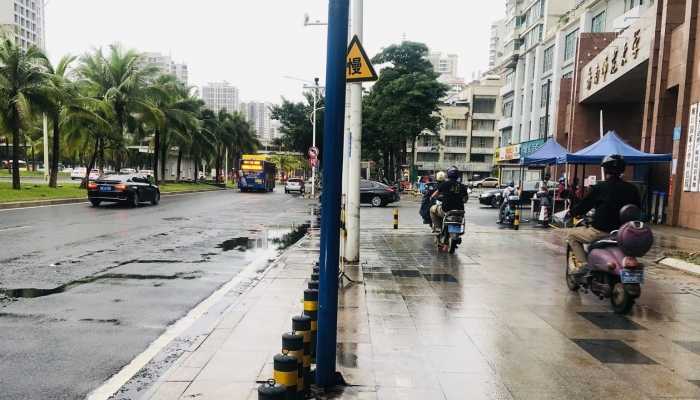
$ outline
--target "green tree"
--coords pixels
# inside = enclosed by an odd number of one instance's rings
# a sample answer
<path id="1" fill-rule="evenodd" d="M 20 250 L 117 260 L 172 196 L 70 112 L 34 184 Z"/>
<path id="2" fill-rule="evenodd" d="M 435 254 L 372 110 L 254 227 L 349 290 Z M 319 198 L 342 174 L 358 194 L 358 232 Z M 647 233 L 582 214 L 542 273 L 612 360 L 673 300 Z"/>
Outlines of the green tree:
<path id="1" fill-rule="evenodd" d="M 280 121 L 282 137 L 277 144 L 281 145 L 284 150 L 300 152 L 306 155 L 307 149 L 312 146 L 313 126 L 313 121 L 312 117 L 313 109 L 313 92 L 304 92 L 305 102 L 292 102 L 282 98 L 282 105 L 276 105 L 271 108 L 272 114 L 272 118 Z M 318 100 L 317 106 L 316 137 L 316 146 L 322 149 L 323 137 L 324 113 L 324 98 L 321 96 Z"/>
<path id="2" fill-rule="evenodd" d="M 22 136 L 22 130 L 30 124 L 34 111 L 34 104 L 45 103 L 45 93 L 44 89 L 47 79 L 45 66 L 47 62 L 45 55 L 37 48 L 32 46 L 25 51 L 16 45 L 14 41 L 8 38 L 2 38 L 0 42 L 0 124 L 3 130 L 12 135 L 12 183 L 13 189 L 19 190 L 21 186 L 19 169 L 20 145 L 20 140 Z"/>
<path id="3" fill-rule="evenodd" d="M 413 153 L 408 162 L 412 169 L 415 156 L 417 138 L 425 132 L 435 134 L 440 126 L 439 107 L 441 100 L 446 96 L 447 86 L 439 82 L 431 64 L 427 59 L 428 49 L 425 44 L 405 41 L 400 44 L 389 46 L 371 60 L 376 64 L 389 64 L 382 70 L 379 78 L 364 101 L 366 123 L 363 132 L 363 141 L 370 148 L 381 149 L 386 174 L 392 180 L 397 178 L 398 166 L 407 158 L 405 152 L 407 144 L 411 144 Z"/>

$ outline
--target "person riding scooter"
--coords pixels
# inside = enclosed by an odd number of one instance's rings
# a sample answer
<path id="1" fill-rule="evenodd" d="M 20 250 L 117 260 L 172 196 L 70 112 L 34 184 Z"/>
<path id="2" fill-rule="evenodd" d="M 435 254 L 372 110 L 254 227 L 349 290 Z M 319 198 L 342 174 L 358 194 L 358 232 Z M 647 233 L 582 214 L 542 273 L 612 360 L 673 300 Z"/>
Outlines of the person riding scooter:
<path id="1" fill-rule="evenodd" d="M 609 236 L 612 231 L 617 229 L 621 226 L 620 215 L 620 210 L 627 205 L 632 204 L 641 208 L 641 201 L 639 192 L 634 185 L 623 180 L 622 176 L 626 167 L 624 157 L 618 154 L 614 154 L 605 157 L 601 164 L 605 177 L 605 181 L 597 183 L 581 201 L 571 209 L 570 216 L 579 217 L 586 215 L 590 210 L 596 209 L 590 227 L 582 227 L 569 229 L 567 240 L 575 256 L 577 271 L 571 271 L 576 275 L 586 274 L 587 269 L 586 261 L 587 257 L 583 244 L 589 244 Z"/>
<path id="2" fill-rule="evenodd" d="M 447 180 L 439 184 L 437 191 L 432 194 L 431 199 L 434 200 L 440 199 L 442 204 L 433 205 L 430 209 L 430 214 L 432 221 L 433 233 L 440 233 L 442 222 L 446 212 L 454 210 L 464 210 L 464 205 L 468 198 L 468 188 L 459 181 L 460 177 L 460 171 L 454 166 L 447 169 Z"/>
<path id="3" fill-rule="evenodd" d="M 501 198 L 503 199 L 499 212 L 498 221 L 499 224 L 503 222 L 503 218 L 505 210 L 508 206 L 508 197 L 511 196 L 517 195 L 517 190 L 513 181 L 510 181 L 505 189 L 503 190 Z"/>
<path id="4" fill-rule="evenodd" d="M 436 175 L 436 182 L 429 182 L 425 183 L 425 187 L 421 201 L 420 214 L 423 219 L 423 223 L 426 224 L 431 225 L 430 208 L 435 204 L 435 200 L 432 196 L 437 189 L 439 185 L 443 183 L 446 179 L 446 175 L 444 171 L 439 171 Z"/>

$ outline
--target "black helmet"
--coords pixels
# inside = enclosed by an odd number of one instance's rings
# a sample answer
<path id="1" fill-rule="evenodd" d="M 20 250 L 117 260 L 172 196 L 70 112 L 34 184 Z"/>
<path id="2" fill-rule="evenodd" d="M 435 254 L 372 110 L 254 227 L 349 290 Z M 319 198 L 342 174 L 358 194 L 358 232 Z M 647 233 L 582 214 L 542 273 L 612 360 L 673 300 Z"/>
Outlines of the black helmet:
<path id="1" fill-rule="evenodd" d="M 510 187 L 514 187 L 515 185 L 514 181 L 509 181 L 508 185 L 506 186 Z"/>
<path id="2" fill-rule="evenodd" d="M 459 179 L 460 175 L 460 173 L 457 167 L 456 166 L 452 166 L 447 169 L 447 177 L 450 179 L 456 180 Z"/>
<path id="3" fill-rule="evenodd" d="M 623 156 L 618 154 L 613 154 L 605 157 L 602 162 L 601 166 L 606 174 L 616 175 L 620 175 L 624 172 L 626 167 L 626 163 Z"/>

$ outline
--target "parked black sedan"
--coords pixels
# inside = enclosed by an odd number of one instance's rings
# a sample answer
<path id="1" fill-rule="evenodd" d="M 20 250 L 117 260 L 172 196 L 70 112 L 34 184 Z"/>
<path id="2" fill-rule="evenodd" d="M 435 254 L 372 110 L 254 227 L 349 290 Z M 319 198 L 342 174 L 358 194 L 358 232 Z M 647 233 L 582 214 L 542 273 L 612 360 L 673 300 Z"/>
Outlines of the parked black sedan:
<path id="1" fill-rule="evenodd" d="M 133 207 L 137 206 L 143 202 L 149 202 L 153 205 L 157 205 L 160 200 L 160 191 L 158 186 L 152 183 L 152 178 L 143 175 L 133 174 L 127 175 L 104 175 L 93 181 L 89 181 L 88 186 L 88 198 L 92 205 L 96 207 L 103 202 L 116 202 L 125 203 Z"/>
<path id="2" fill-rule="evenodd" d="M 381 207 L 400 200 L 400 196 L 396 188 L 388 186 L 382 183 L 374 181 L 362 179 L 360 182 L 360 203 L 365 204 L 370 204 L 374 207 Z"/>
<path id="3" fill-rule="evenodd" d="M 494 208 L 498 208 L 501 204 L 503 199 L 502 198 L 502 193 L 503 189 L 497 188 L 499 189 L 493 189 L 485 191 L 479 195 L 479 203 L 482 205 L 490 206 Z"/>

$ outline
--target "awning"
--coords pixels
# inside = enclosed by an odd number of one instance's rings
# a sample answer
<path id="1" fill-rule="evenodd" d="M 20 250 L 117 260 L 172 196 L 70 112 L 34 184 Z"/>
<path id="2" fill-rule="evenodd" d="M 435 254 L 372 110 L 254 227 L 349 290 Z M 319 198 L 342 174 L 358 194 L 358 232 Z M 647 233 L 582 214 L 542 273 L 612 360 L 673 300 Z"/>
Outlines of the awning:
<path id="1" fill-rule="evenodd" d="M 557 142 L 554 138 L 549 138 L 546 142 L 540 149 L 522 159 L 524 165 L 548 165 L 555 164 L 560 157 L 563 157 L 568 154 L 567 150 Z"/>
<path id="2" fill-rule="evenodd" d="M 658 154 L 646 153 L 636 149 L 626 143 L 613 131 L 609 131 L 597 142 L 573 154 L 568 154 L 558 157 L 558 164 L 600 164 L 605 156 L 615 154 L 619 154 L 623 156 L 628 164 L 646 164 L 668 162 L 672 160 L 672 154 Z"/>

